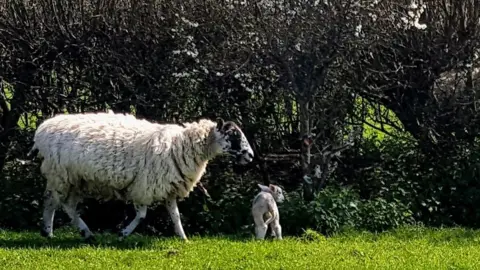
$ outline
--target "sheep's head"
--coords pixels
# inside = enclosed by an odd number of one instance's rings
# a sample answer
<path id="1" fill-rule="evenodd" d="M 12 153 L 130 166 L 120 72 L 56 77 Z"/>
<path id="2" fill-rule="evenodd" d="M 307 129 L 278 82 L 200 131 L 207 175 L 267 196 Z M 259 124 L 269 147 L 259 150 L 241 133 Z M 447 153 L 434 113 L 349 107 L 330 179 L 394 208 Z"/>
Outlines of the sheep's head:
<path id="1" fill-rule="evenodd" d="M 230 121 L 224 122 L 222 118 L 217 118 L 217 125 L 216 129 L 217 133 L 217 141 L 221 148 L 223 153 L 232 155 L 236 158 L 236 162 L 243 165 L 248 163 L 253 160 L 254 154 L 252 149 L 247 139 L 240 128 L 234 122 Z"/>
<path id="2" fill-rule="evenodd" d="M 283 192 L 282 188 L 276 185 L 270 184 L 268 187 L 260 184 L 258 184 L 258 185 L 262 191 L 266 192 L 271 193 L 273 197 L 276 202 L 281 203 L 283 202 L 285 198 Z"/>

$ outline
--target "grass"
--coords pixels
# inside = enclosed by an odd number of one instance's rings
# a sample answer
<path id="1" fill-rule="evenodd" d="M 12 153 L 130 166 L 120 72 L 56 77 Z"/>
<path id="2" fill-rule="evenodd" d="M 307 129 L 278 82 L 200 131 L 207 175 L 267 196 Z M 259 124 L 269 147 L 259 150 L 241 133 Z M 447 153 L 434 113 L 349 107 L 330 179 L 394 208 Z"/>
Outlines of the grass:
<path id="1" fill-rule="evenodd" d="M 4 231 L 0 232 L 0 269 L 165 269 L 480 269 L 480 231 L 461 229 L 431 229 L 412 227 L 379 234 L 352 232 L 326 238 L 315 233 L 308 233 L 306 237 L 295 238 L 287 237 L 282 241 L 255 241 L 251 238 L 243 239 L 228 237 L 190 237 L 190 243 L 184 243 L 177 238 L 159 238 L 143 236 L 135 234 L 123 242 L 117 241 L 115 235 L 97 234 L 97 243 L 91 244 L 83 243 L 76 232 L 71 229 L 56 229 L 56 238 L 49 240 L 41 238 L 37 232 L 16 232 Z"/>

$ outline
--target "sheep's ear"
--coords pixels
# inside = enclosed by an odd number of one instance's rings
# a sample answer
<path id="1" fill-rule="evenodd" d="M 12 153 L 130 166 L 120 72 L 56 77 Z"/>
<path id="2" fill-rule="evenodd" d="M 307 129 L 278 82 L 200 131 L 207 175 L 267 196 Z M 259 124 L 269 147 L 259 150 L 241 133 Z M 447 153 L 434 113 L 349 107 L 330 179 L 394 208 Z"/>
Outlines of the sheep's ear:
<path id="1" fill-rule="evenodd" d="M 217 128 L 218 130 L 222 130 L 222 129 L 224 125 L 224 120 L 222 118 L 218 117 L 216 121 L 217 121 Z"/>
<path id="2" fill-rule="evenodd" d="M 277 191 L 276 190 L 276 186 L 271 184 L 269 184 L 269 189 L 273 192 Z"/>
<path id="3" fill-rule="evenodd" d="M 267 186 L 260 184 L 258 184 L 259 188 L 263 191 L 266 192 L 270 192 L 269 186 L 268 188 Z"/>

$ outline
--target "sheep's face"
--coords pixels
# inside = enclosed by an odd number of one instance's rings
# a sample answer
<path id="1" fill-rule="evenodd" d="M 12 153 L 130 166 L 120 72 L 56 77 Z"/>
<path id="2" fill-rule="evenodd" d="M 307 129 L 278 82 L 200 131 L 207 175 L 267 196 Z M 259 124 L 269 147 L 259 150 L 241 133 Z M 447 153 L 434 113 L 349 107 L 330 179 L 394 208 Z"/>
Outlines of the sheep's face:
<path id="1" fill-rule="evenodd" d="M 223 153 L 232 155 L 236 158 L 236 162 L 243 165 L 248 163 L 253 160 L 254 154 L 252 149 L 247 139 L 240 128 L 233 122 L 230 121 L 224 122 L 220 117 L 217 121 L 217 141 L 221 148 Z"/>
<path id="2" fill-rule="evenodd" d="M 260 184 L 258 184 L 258 185 L 262 191 L 266 192 L 271 193 L 274 199 L 277 203 L 282 203 L 285 199 L 282 188 L 276 185 L 270 184 L 268 187 Z"/>

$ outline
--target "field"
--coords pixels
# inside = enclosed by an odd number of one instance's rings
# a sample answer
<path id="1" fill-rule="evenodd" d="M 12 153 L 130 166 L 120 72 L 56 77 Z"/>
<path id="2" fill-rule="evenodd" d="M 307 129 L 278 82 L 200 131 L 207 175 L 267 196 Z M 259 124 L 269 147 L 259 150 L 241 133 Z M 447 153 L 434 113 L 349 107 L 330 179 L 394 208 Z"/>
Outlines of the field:
<path id="1" fill-rule="evenodd" d="M 97 243 L 93 244 L 82 243 L 77 233 L 69 228 L 58 229 L 55 239 L 49 240 L 41 238 L 37 232 L 20 232 L 0 231 L 0 269 L 194 269 L 480 269 L 480 231 L 457 228 L 453 229 L 429 229 L 417 227 L 410 227 L 379 234 L 356 232 L 350 232 L 327 238 L 315 233 L 308 233 L 301 237 L 287 237 L 282 241 L 269 240 L 261 242 L 250 239 L 240 239 L 232 237 L 190 237 L 190 243 L 184 243 L 175 238 L 159 238 L 136 235 L 120 243 L 113 234 L 97 234 Z"/>

